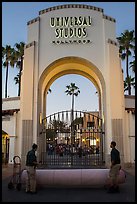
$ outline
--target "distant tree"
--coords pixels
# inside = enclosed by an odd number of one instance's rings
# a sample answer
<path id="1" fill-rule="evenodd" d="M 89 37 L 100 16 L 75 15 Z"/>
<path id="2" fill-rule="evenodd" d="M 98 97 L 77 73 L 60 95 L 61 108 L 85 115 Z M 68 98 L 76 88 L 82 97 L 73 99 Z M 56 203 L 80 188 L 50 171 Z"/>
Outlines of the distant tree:
<path id="1" fill-rule="evenodd" d="M 14 52 L 16 61 L 16 67 L 19 68 L 19 72 L 17 76 L 14 78 L 15 82 L 15 84 L 19 84 L 18 92 L 18 96 L 20 96 L 21 84 L 21 74 L 23 67 L 24 54 L 24 50 L 25 44 L 24 42 L 19 42 L 21 43 L 16 43 L 15 46 L 15 54 Z M 18 77 L 18 81 L 17 79 Z"/>
<path id="2" fill-rule="evenodd" d="M 8 78 L 9 66 L 12 67 L 14 67 L 15 60 L 14 55 L 14 48 L 13 48 L 9 45 L 4 46 L 6 47 L 2 47 L 2 65 L 5 69 L 6 67 L 6 73 L 5 88 L 5 98 L 7 98 L 7 92 Z"/>
<path id="3" fill-rule="evenodd" d="M 19 84 L 19 72 L 16 76 L 15 78 L 14 76 L 15 84 Z"/>
<path id="4" fill-rule="evenodd" d="M 134 59 L 131 63 L 130 61 L 130 68 L 132 68 L 132 70 L 135 74 L 135 61 Z"/>
<path id="5" fill-rule="evenodd" d="M 127 78 L 126 76 L 124 83 L 124 92 L 128 90 L 128 85 L 130 82 L 130 86 L 133 86 L 135 89 L 135 78 L 130 76 Z"/>
<path id="6" fill-rule="evenodd" d="M 122 32 L 120 37 L 117 37 L 119 44 L 120 45 L 119 50 L 120 56 L 122 60 L 126 60 L 126 78 L 129 79 L 129 56 L 133 55 L 132 54 L 132 52 L 135 48 L 135 43 L 134 30 L 131 31 L 125 30 L 123 33 Z M 131 87 L 130 80 L 127 80 L 128 89 L 126 90 L 128 90 L 128 94 L 131 95 Z"/>
<path id="7" fill-rule="evenodd" d="M 134 51 L 134 57 L 133 55 L 134 60 L 129 63 L 130 64 L 130 68 L 132 68 L 132 70 L 135 74 L 135 48 Z"/>
<path id="8" fill-rule="evenodd" d="M 47 128 L 46 131 L 46 136 L 48 140 L 51 139 L 49 140 L 54 141 L 55 137 L 57 133 L 58 132 L 62 133 L 67 131 L 68 130 L 67 127 L 67 123 L 62 121 L 57 120 L 53 120 L 49 122 L 49 127 L 51 128 Z"/>
<path id="9" fill-rule="evenodd" d="M 47 92 L 47 94 L 51 93 L 53 91 L 49 88 Z"/>
<path id="10" fill-rule="evenodd" d="M 60 132 L 64 132 L 67 126 L 67 123 L 59 120 L 52 120 L 51 122 L 50 120 L 50 125 L 51 123 L 52 127 L 55 131 L 55 133 L 58 129 Z"/>
<path id="11" fill-rule="evenodd" d="M 71 95 L 72 97 L 72 114 L 73 114 L 74 108 L 74 96 L 78 96 L 78 95 L 80 92 L 79 88 L 74 84 L 76 83 L 71 83 L 71 84 L 66 86 L 67 90 L 64 92 L 68 95 Z M 73 119 L 73 115 L 72 116 L 72 121 Z"/>
<path id="12" fill-rule="evenodd" d="M 79 88 L 74 84 L 76 83 L 71 83 L 71 84 L 66 86 L 67 90 L 64 92 L 68 95 L 71 95 L 72 97 L 72 103 L 71 118 L 71 139 L 73 144 L 75 142 L 74 129 L 74 121 L 73 123 L 74 118 L 73 114 L 74 110 L 74 96 L 76 96 L 77 97 L 80 92 Z M 73 150 L 73 147 L 72 148 Z"/>

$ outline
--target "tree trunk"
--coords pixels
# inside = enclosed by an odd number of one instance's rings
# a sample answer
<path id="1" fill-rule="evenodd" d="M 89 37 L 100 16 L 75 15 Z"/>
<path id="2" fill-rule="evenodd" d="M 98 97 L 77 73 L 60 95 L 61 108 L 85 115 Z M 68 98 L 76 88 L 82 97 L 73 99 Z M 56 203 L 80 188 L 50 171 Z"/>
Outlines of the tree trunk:
<path id="1" fill-rule="evenodd" d="M 74 116 L 74 94 L 72 94 L 72 113 L 71 126 L 71 141 L 73 145 L 75 141 L 74 136 L 74 122 L 73 124 Z"/>
<path id="2" fill-rule="evenodd" d="M 72 94 L 72 123 L 73 121 L 74 117 L 73 119 L 74 115 L 73 117 L 74 111 L 74 94 Z"/>
<path id="3" fill-rule="evenodd" d="M 128 50 L 127 48 L 126 55 L 126 70 L 128 82 L 128 95 L 131 95 L 131 87 L 129 79 L 129 75 L 128 64 Z"/>
<path id="4" fill-rule="evenodd" d="M 21 65 L 19 75 L 19 83 L 18 96 L 20 96 L 21 86 L 21 74 L 23 67 L 23 57 L 21 57 Z"/>
<path id="5" fill-rule="evenodd" d="M 6 70 L 6 75 L 5 88 L 5 98 L 7 98 L 7 91 L 8 79 L 8 63 L 7 61 Z"/>

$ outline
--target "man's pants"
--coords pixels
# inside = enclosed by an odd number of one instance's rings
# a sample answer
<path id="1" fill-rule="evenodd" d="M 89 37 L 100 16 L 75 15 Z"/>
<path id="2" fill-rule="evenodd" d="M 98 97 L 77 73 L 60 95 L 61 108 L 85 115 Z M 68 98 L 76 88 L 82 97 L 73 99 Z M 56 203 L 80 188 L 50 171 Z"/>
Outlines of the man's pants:
<path id="1" fill-rule="evenodd" d="M 26 192 L 31 191 L 31 192 L 35 192 L 36 190 L 36 168 L 35 170 L 34 166 L 26 166 L 27 173 L 26 186 Z"/>
<path id="2" fill-rule="evenodd" d="M 112 166 L 111 170 L 110 168 L 109 176 L 113 183 L 113 184 L 117 184 L 118 180 L 117 182 L 117 177 L 119 173 L 121 165 L 119 164 L 114 164 L 116 165 Z"/>

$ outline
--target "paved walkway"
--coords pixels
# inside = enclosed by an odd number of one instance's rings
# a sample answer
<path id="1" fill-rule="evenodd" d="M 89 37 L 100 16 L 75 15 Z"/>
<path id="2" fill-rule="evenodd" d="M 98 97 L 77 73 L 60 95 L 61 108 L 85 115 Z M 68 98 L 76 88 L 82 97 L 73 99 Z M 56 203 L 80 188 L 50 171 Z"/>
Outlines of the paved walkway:
<path id="1" fill-rule="evenodd" d="M 22 191 L 15 190 L 17 189 L 9 190 L 8 188 L 8 184 L 12 176 L 13 170 L 13 165 L 6 165 L 8 166 L 3 166 L 2 171 L 2 202 L 135 202 L 135 168 L 127 168 L 125 169 L 126 173 L 126 181 L 125 183 L 120 185 L 120 193 L 114 194 L 108 194 L 104 188 L 60 188 L 56 187 L 44 188 L 42 187 L 38 189 L 38 193 L 34 195 L 26 194 L 24 189 L 24 185 L 21 190 Z"/>

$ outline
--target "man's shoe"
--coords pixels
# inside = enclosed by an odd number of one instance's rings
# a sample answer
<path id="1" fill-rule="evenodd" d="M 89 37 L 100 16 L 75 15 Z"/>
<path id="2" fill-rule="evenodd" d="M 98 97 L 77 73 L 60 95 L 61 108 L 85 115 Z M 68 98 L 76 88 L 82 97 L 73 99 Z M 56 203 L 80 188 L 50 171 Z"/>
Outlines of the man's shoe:
<path id="1" fill-rule="evenodd" d="M 113 186 L 109 188 L 107 192 L 110 193 L 119 193 L 120 191 L 119 190 L 119 186 L 115 187 L 114 188 Z"/>
<path id="2" fill-rule="evenodd" d="M 107 192 L 108 193 L 115 193 L 115 190 L 113 186 L 109 188 Z"/>
<path id="3" fill-rule="evenodd" d="M 31 194 L 37 194 L 37 191 L 32 192 L 31 190 L 30 193 Z"/>
<path id="4" fill-rule="evenodd" d="M 30 193 L 30 191 L 26 191 L 26 193 Z"/>
<path id="5" fill-rule="evenodd" d="M 105 184 L 104 187 L 104 189 L 108 190 L 109 186 L 110 185 Z"/>
<path id="6" fill-rule="evenodd" d="M 118 193 L 120 192 L 119 187 L 120 186 L 118 186 L 114 188 L 115 192 Z"/>

